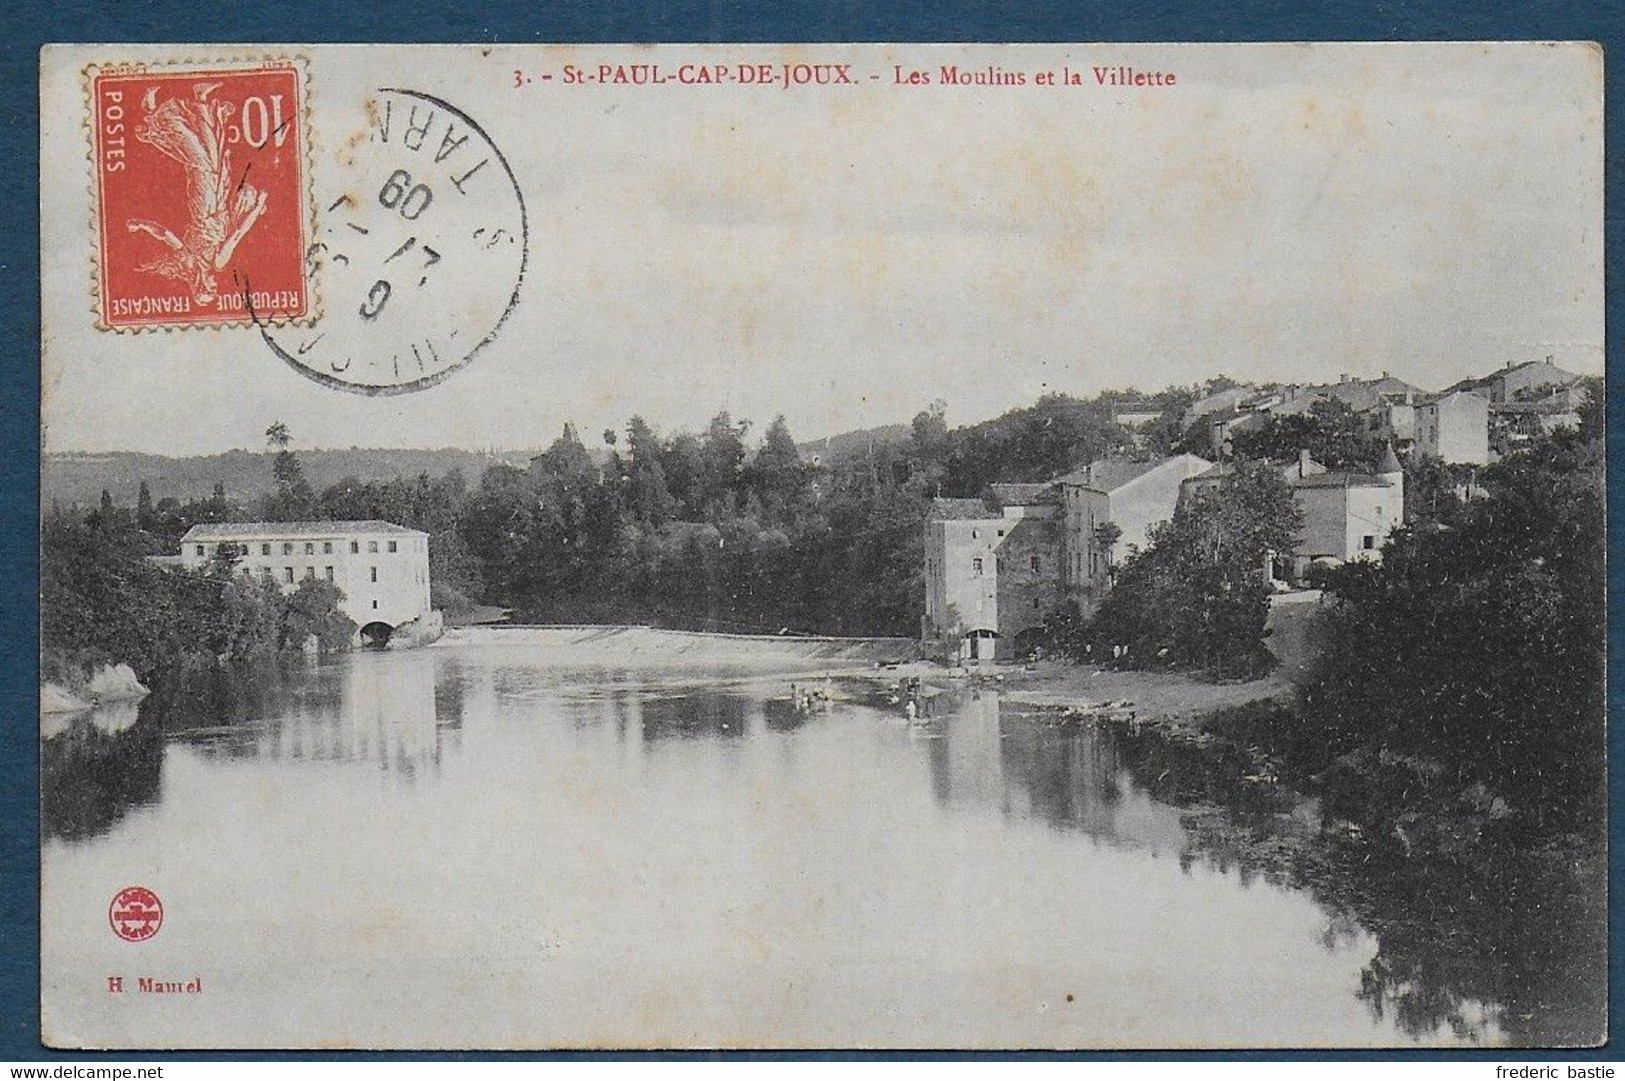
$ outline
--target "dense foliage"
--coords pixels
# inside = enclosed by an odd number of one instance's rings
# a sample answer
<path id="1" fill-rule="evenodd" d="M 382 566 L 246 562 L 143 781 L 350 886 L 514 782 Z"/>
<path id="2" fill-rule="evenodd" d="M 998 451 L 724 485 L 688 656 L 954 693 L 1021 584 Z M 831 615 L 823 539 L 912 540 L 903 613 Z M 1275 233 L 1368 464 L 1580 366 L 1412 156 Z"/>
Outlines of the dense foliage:
<path id="1" fill-rule="evenodd" d="M 1348 565 L 1327 581 L 1335 597 L 1324 673 L 1305 696 L 1305 706 L 1332 771 L 1349 773 L 1352 782 L 1338 790 L 1345 801 L 1401 801 L 1413 807 L 1425 797 L 1477 812 L 1494 829 L 1546 833 L 1599 824 L 1604 774 L 1605 509 L 1602 442 L 1567 430 L 1481 472 L 1471 500 L 1454 495 L 1439 504 L 1436 517 L 1395 534 L 1380 566 Z"/>
<path id="2" fill-rule="evenodd" d="M 44 677 L 75 684 L 95 665 L 126 663 L 144 682 L 200 665 L 244 662 L 303 647 L 312 635 L 323 649 L 343 648 L 356 627 L 337 610 L 341 594 L 328 582 L 311 580 L 285 596 L 275 584 L 234 573 L 230 557 L 219 557 L 204 571 L 190 572 L 156 566 L 146 559 L 153 539 L 138 528 L 129 513 L 105 507 L 84 517 L 54 513 L 43 522 L 41 550 L 41 624 Z"/>
<path id="3" fill-rule="evenodd" d="M 524 621 L 645 622 L 710 629 L 908 635 L 917 631 L 925 502 L 920 484 L 869 483 L 866 477 L 840 478 L 802 462 L 782 418 L 774 422 L 754 456 L 746 448 L 747 425 L 721 413 L 700 437 L 684 433 L 662 440 L 636 416 L 602 462 L 592 457 L 571 426 L 525 471 L 499 466 L 489 469 L 464 504 L 460 534 L 483 572 L 488 602 L 510 607 Z"/>
<path id="4" fill-rule="evenodd" d="M 1127 663 L 1140 666 L 1174 664 L 1197 668 L 1220 678 L 1258 675 L 1272 663 L 1263 643 L 1269 596 L 1262 572 L 1268 554 L 1290 551 L 1302 520 L 1290 489 L 1277 469 L 1240 461 L 1215 490 L 1201 492 L 1182 502 L 1169 522 L 1153 527 L 1148 548 L 1131 554 L 1117 572 L 1113 589 L 1107 593 L 1085 637 L 1091 646 L 1128 646 Z"/>
<path id="5" fill-rule="evenodd" d="M 1324 398 L 1313 402 L 1306 411 L 1284 415 L 1268 414 L 1257 426 L 1237 431 L 1231 437 L 1231 446 L 1235 455 L 1242 458 L 1287 461 L 1296 459 L 1301 451 L 1307 450 L 1313 459 L 1330 469 L 1371 470 L 1381 461 L 1385 445 L 1384 438 L 1358 413 L 1345 403 L 1334 398 Z"/>

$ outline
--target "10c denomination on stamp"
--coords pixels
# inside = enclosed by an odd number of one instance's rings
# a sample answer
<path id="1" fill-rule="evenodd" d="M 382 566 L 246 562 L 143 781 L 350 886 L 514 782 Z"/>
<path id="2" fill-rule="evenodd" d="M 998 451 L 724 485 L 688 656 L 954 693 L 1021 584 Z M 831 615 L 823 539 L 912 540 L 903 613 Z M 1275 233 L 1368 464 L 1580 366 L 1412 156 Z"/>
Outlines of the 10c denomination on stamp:
<path id="1" fill-rule="evenodd" d="M 114 330 L 185 327 L 293 321 L 312 314 L 310 287 L 303 270 L 310 229 L 303 69 L 293 60 L 244 66 L 91 68 L 87 73 L 91 95 L 97 262 L 97 326 Z"/>

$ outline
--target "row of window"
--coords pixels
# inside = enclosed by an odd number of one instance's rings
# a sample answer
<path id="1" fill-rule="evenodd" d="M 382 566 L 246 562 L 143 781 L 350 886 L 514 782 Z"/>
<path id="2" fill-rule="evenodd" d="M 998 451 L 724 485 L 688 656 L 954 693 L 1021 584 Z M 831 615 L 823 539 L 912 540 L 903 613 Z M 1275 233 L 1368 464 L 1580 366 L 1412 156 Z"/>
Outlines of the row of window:
<path id="1" fill-rule="evenodd" d="M 282 569 L 282 582 L 292 584 L 295 580 L 295 567 L 285 565 Z M 335 568 L 330 565 L 323 568 L 323 575 L 326 580 L 335 581 Z M 309 580 L 316 579 L 315 566 L 305 566 L 303 580 Z M 369 567 L 370 581 L 374 583 L 378 581 L 378 567 Z M 272 567 L 265 566 L 261 568 L 261 575 L 266 578 L 273 577 Z"/>
<path id="2" fill-rule="evenodd" d="M 281 554 L 286 555 L 294 554 L 295 546 L 293 542 L 282 542 L 281 547 Z M 304 542 L 304 555 L 316 555 L 316 542 Z M 260 543 L 260 556 L 271 556 L 273 545 L 269 543 Z M 322 546 L 322 554 L 332 554 L 334 550 L 333 541 L 323 541 Z M 379 553 L 379 541 L 367 541 L 367 552 L 372 553 Z M 236 546 L 239 555 L 247 557 L 250 553 L 250 546 L 245 543 Z M 198 543 L 195 547 L 197 557 L 207 556 L 207 545 Z M 360 554 L 360 542 L 352 540 L 349 544 L 350 554 Z M 387 552 L 395 554 L 398 550 L 398 542 L 390 539 L 387 543 Z"/>
<path id="3" fill-rule="evenodd" d="M 972 570 L 974 575 L 979 576 L 983 574 L 984 564 L 982 557 L 974 557 L 972 561 Z M 1029 558 L 1030 570 L 1035 573 L 1041 572 L 1041 557 L 1034 555 Z M 1005 565 L 1002 557 L 997 560 L 997 568 L 1002 571 Z"/>

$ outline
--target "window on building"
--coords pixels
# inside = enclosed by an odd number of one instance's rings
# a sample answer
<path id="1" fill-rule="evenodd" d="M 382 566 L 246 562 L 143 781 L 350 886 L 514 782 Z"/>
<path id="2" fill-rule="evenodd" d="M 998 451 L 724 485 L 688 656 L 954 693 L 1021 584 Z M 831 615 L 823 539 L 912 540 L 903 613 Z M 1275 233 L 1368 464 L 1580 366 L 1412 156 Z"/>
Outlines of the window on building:
<path id="1" fill-rule="evenodd" d="M 331 554 L 333 551 L 333 544 L 330 540 L 323 542 L 323 554 Z"/>
<path id="2" fill-rule="evenodd" d="M 315 577 L 315 570 L 314 566 L 305 566 L 304 580 L 313 580 Z"/>
<path id="3" fill-rule="evenodd" d="M 293 567 L 283 567 L 283 580 L 287 583 L 292 583 L 294 580 L 294 571 Z"/>
<path id="4" fill-rule="evenodd" d="M 975 540 L 979 539 L 979 530 L 973 529 L 971 532 L 971 538 Z"/>
<path id="5" fill-rule="evenodd" d="M 245 544 L 238 546 L 238 555 L 245 557 L 249 555 L 249 546 Z M 1380 507 L 1379 512 L 1380 514 Z"/>
<path id="6" fill-rule="evenodd" d="M 1000 529 L 996 531 L 998 537 L 1005 537 L 1005 530 Z"/>
<path id="7" fill-rule="evenodd" d="M 293 553 L 293 544 L 290 542 L 284 542 L 282 545 L 282 554 L 289 555 Z"/>
<path id="8" fill-rule="evenodd" d="M 371 607 L 374 611 L 378 609 L 378 602 L 376 599 L 371 602 Z"/>
<path id="9" fill-rule="evenodd" d="M 200 557 L 204 556 L 206 553 L 206 546 L 201 544 L 196 545 L 196 555 Z"/>
<path id="10" fill-rule="evenodd" d="M 324 569 L 324 575 L 327 581 L 335 581 L 335 568 L 332 566 L 326 566 Z"/>
<path id="11" fill-rule="evenodd" d="M 972 566 L 973 574 L 980 577 L 983 573 L 983 560 L 979 557 L 973 559 Z"/>
<path id="12" fill-rule="evenodd" d="M 1372 535 L 1363 535 L 1361 543 L 1362 549 L 1369 550 L 1374 549 L 1375 543 L 1375 537 Z"/>
<path id="13" fill-rule="evenodd" d="M 1041 561 L 1039 556 L 1035 555 L 1030 557 L 1030 569 L 1034 572 L 1039 572 L 1041 568 Z"/>
<path id="14" fill-rule="evenodd" d="M 378 580 L 378 570 L 376 566 L 370 567 L 370 581 L 376 583 Z"/>
<path id="15" fill-rule="evenodd" d="M 310 555 L 315 554 L 315 546 L 314 542 L 306 542 L 304 546 L 305 554 Z"/>
<path id="16" fill-rule="evenodd" d="M 261 543 L 261 556 L 271 556 L 271 545 L 268 543 Z"/>
<path id="17" fill-rule="evenodd" d="M 368 541 L 368 553 L 375 553 L 379 551 L 378 545 L 378 541 Z"/>
<path id="18" fill-rule="evenodd" d="M 355 541 L 351 541 L 349 544 L 349 550 L 351 554 L 355 554 L 359 553 L 359 542 Z"/>
<path id="19" fill-rule="evenodd" d="M 273 578 L 273 570 L 269 565 L 261 567 L 261 574 L 264 579 L 269 580 Z"/>
<path id="20" fill-rule="evenodd" d="M 1041 602 L 1039 598 L 1034 598 L 1032 602 L 1032 608 L 1035 610 L 1040 610 Z"/>
<path id="21" fill-rule="evenodd" d="M 387 548 L 388 552 L 393 553 L 397 552 L 397 542 L 393 540 L 387 542 Z"/>

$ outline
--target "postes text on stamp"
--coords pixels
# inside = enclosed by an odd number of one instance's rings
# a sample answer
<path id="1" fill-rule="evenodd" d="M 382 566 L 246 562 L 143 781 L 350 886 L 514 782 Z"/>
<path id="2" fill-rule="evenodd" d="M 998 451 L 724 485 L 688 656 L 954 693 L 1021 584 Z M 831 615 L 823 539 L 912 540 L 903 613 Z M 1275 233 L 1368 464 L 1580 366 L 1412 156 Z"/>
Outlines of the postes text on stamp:
<path id="1" fill-rule="evenodd" d="M 252 67 L 93 69 L 90 74 L 98 261 L 98 326 L 115 330 L 283 322 L 304 318 L 311 313 L 310 287 L 303 270 L 310 223 L 305 156 L 303 71 L 285 60 Z"/>

